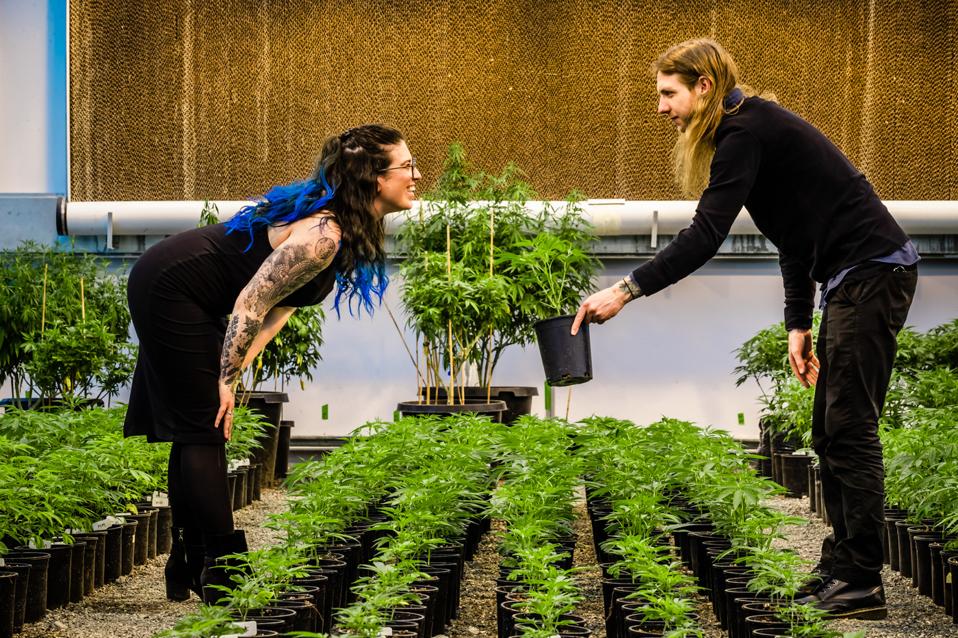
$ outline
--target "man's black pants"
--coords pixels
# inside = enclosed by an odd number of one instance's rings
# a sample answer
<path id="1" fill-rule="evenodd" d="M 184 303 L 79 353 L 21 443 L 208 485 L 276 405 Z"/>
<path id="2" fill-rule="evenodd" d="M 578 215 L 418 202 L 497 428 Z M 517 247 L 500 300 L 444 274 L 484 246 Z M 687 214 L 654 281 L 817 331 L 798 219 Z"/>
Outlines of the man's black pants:
<path id="1" fill-rule="evenodd" d="M 814 448 L 820 459 L 822 491 L 825 506 L 834 531 L 823 543 L 820 569 L 834 577 L 855 585 L 868 586 L 881 583 L 884 480 L 882 448 L 878 433 L 878 421 L 883 407 L 897 348 L 896 336 L 905 323 L 917 282 L 917 268 L 871 262 L 850 272 L 830 297 L 824 312 L 817 344 L 817 353 L 821 366 L 814 399 L 813 426 Z"/>

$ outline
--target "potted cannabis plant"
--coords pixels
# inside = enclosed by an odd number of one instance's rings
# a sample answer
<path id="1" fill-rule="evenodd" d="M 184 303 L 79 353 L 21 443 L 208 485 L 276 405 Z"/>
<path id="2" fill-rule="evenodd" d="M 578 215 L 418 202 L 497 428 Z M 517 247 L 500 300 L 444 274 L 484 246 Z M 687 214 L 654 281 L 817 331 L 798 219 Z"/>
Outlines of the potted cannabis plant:
<path id="1" fill-rule="evenodd" d="M 0 384 L 9 379 L 14 397 L 3 403 L 23 407 L 90 401 L 96 403 L 115 394 L 132 374 L 134 357 L 128 334 L 129 319 L 123 282 L 117 275 L 109 271 L 106 261 L 92 256 L 62 252 L 27 241 L 13 251 L 0 253 L 0 293 L 4 300 L 0 312 Z"/>
<path id="2" fill-rule="evenodd" d="M 591 234 L 575 235 L 585 228 L 577 207 L 546 207 L 533 212 L 526 206 L 535 193 L 514 164 L 507 165 L 498 175 L 475 170 L 467 161 L 462 145 L 453 143 L 436 186 L 425 195 L 422 209 L 408 214 L 397 236 L 397 247 L 405 259 L 402 266 L 403 299 L 416 339 L 413 358 L 417 368 L 424 402 L 448 402 L 450 393 L 459 394 L 457 400 L 473 397 L 488 400 L 498 396 L 510 404 L 504 420 L 511 423 L 518 415 L 529 413 L 535 387 L 493 386 L 495 369 L 504 351 L 513 345 L 525 346 L 534 340 L 534 322 L 542 317 L 547 296 L 526 264 L 520 267 L 508 256 L 528 251 L 528 241 L 544 234 L 553 234 L 586 248 Z M 574 296 L 588 289 L 597 264 L 594 259 L 585 271 L 586 284 Z"/>
<path id="3" fill-rule="evenodd" d="M 534 328 L 548 382 L 553 386 L 568 386 L 589 381 L 592 377 L 591 351 L 588 325 L 583 325 L 575 336 L 570 333 L 577 307 L 584 293 L 591 289 L 594 276 L 598 269 L 598 261 L 586 251 L 594 239 L 574 201 L 569 201 L 564 212 L 555 214 L 558 226 L 517 243 L 515 252 L 503 254 L 504 272 L 522 282 L 525 291 L 532 292 L 533 285 L 538 288 L 538 294 L 526 295 L 515 301 L 535 318 Z"/>

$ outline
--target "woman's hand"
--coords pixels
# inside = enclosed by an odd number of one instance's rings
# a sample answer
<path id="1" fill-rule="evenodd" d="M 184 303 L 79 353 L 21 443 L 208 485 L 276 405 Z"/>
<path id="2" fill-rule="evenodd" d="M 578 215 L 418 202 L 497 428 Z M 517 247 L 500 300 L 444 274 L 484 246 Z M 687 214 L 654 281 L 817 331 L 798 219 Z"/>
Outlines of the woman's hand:
<path id="1" fill-rule="evenodd" d="M 220 382 L 219 387 L 220 406 L 214 424 L 214 428 L 219 428 L 221 420 L 223 425 L 223 432 L 225 440 L 230 440 L 232 432 L 233 420 L 233 412 L 235 401 L 235 396 L 231 386 Z"/>
<path id="2" fill-rule="evenodd" d="M 814 386 L 817 382 L 820 364 L 812 349 L 812 338 L 810 330 L 794 329 L 788 332 L 788 342 L 789 362 L 793 372 L 804 387 Z"/>

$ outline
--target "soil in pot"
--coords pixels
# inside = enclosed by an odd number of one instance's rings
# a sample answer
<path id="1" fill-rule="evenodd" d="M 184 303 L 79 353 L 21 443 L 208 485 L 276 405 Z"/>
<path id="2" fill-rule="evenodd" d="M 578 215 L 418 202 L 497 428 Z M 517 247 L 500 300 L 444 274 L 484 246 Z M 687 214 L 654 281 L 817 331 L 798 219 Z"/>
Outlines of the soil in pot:
<path id="1" fill-rule="evenodd" d="M 51 555 L 47 552 L 41 552 L 29 550 L 18 550 L 9 553 L 4 556 L 5 561 L 29 564 L 31 568 L 27 591 L 26 606 L 24 618 L 24 623 L 30 623 L 38 621 L 46 614 L 47 604 L 47 585 L 49 565 Z"/>
<path id="2" fill-rule="evenodd" d="M 553 388 L 584 383 L 593 379 L 589 324 L 582 324 L 575 336 L 570 334 L 575 315 L 564 315 L 535 322 L 535 327 L 539 349 L 547 381 Z"/>

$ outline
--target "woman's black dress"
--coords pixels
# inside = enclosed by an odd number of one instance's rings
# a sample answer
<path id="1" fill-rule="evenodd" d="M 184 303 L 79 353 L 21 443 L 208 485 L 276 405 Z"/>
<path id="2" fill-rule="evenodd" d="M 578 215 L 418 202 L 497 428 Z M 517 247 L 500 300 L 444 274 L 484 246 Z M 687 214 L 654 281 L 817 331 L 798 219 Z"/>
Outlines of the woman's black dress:
<path id="1" fill-rule="evenodd" d="M 221 353 L 228 317 L 240 292 L 272 251 L 265 227 L 255 232 L 252 246 L 244 252 L 250 241 L 249 233 L 235 232 L 227 235 L 223 223 L 186 231 L 167 238 L 147 250 L 136 262 L 130 273 L 128 285 L 128 298 L 133 324 L 140 342 L 124 429 L 125 436 L 145 435 L 150 442 L 165 441 L 193 444 L 224 443 L 223 430 L 212 427 L 219 405 L 218 385 Z M 276 305 L 288 307 L 302 307 L 319 303 L 330 293 L 335 281 L 335 266 L 330 266 L 311 281 Z"/>

